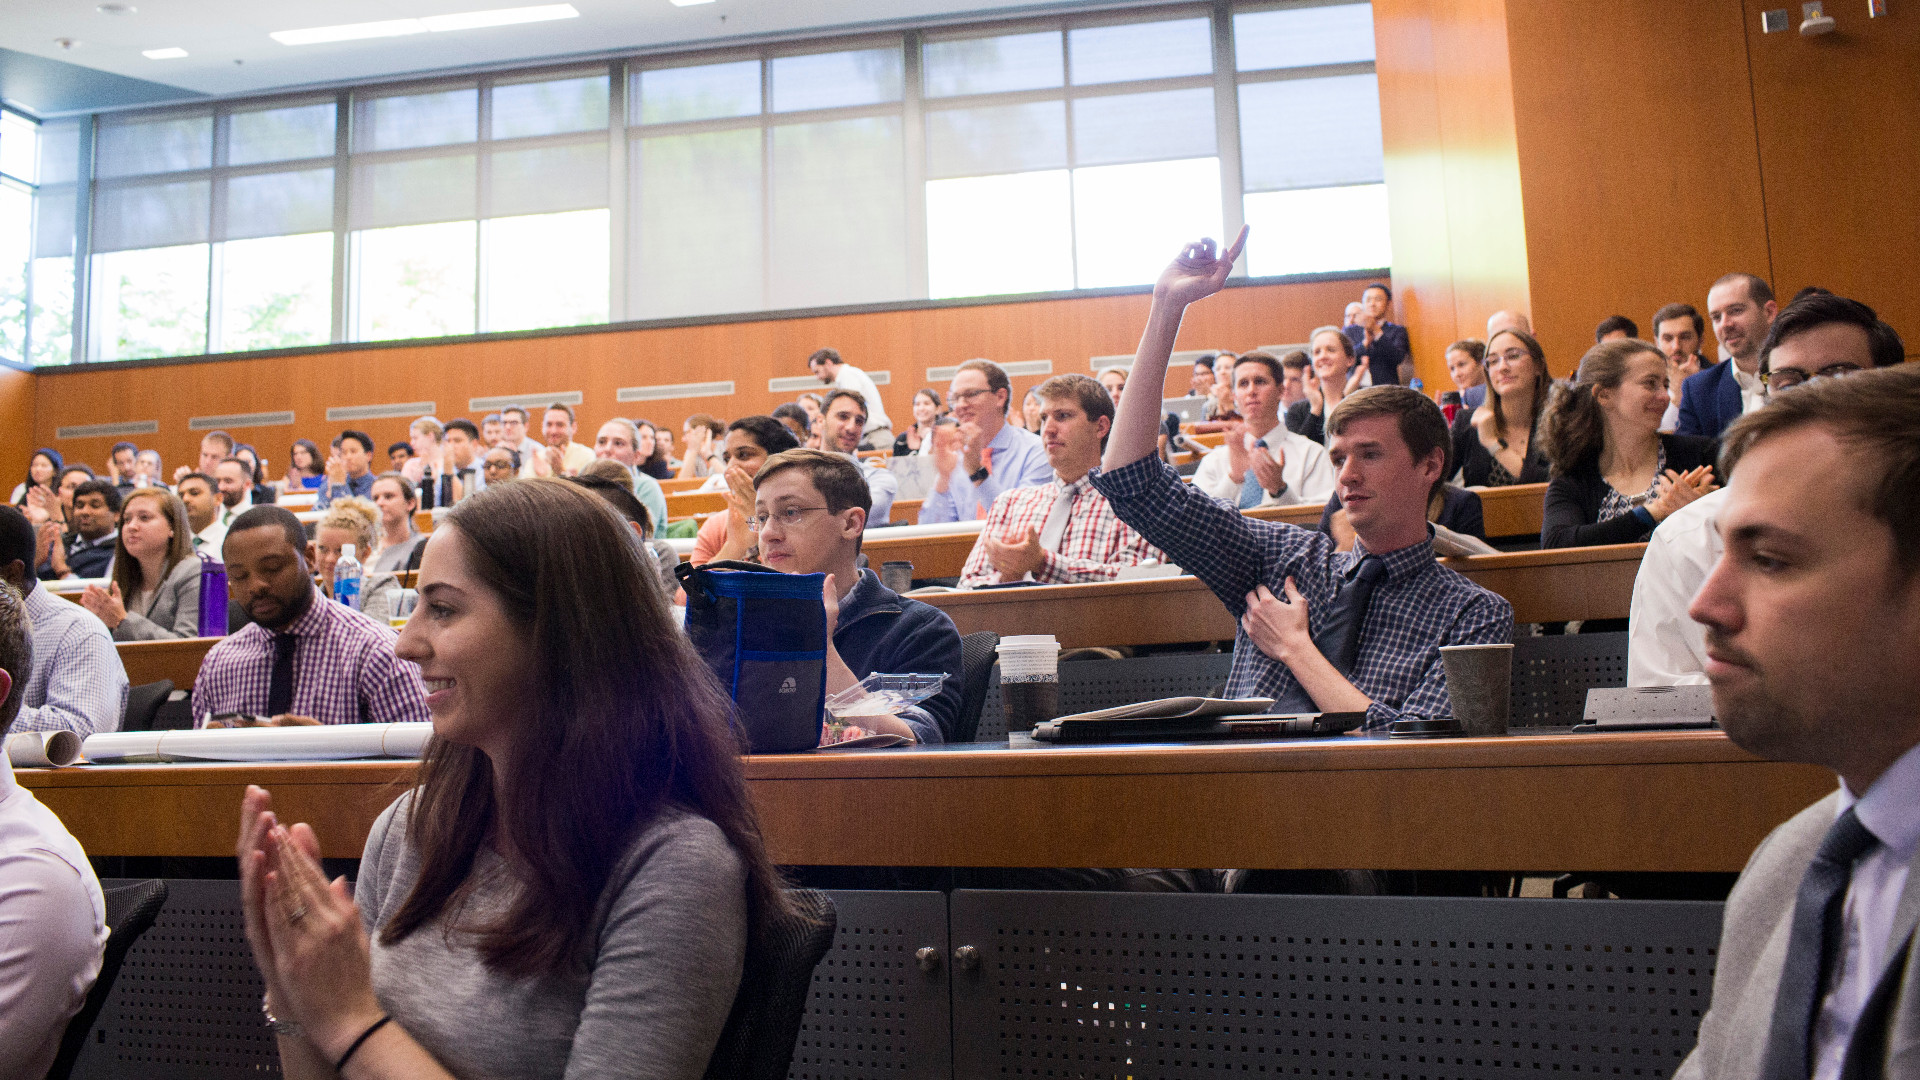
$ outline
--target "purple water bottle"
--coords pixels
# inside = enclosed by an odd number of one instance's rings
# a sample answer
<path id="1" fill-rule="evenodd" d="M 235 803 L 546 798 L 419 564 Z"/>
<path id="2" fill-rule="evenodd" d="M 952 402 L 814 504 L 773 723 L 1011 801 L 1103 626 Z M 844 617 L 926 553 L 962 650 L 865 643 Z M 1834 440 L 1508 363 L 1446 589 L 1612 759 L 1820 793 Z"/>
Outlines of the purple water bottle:
<path id="1" fill-rule="evenodd" d="M 204 554 L 200 554 L 201 566 L 200 580 L 199 637 L 221 637 L 226 635 L 228 627 L 228 593 L 227 578 L 223 563 L 217 562 Z"/>

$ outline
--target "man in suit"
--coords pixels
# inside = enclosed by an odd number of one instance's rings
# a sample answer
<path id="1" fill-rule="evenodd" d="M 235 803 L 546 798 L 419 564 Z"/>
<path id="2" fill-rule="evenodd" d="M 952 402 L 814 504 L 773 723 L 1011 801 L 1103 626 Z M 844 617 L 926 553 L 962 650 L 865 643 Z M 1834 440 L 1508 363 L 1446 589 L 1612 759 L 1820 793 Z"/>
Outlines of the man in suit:
<path id="1" fill-rule="evenodd" d="M 1920 911 L 1920 600 L 1920 520 L 1910 494 L 1920 486 L 1920 372 L 1903 365 L 1783 390 L 1769 407 L 1730 426 L 1722 463 L 1732 475 L 1718 523 L 1726 548 L 1689 611 L 1706 629 L 1707 666 L 1717 717 L 1738 746 L 1768 758 L 1821 765 L 1837 772 L 1841 787 L 1775 830 L 1756 850 L 1728 900 L 1712 999 L 1695 1049 L 1676 1075 L 1681 1080 L 1857 1080 L 1920 1075 L 1920 957 L 1913 944 Z"/>
<path id="2" fill-rule="evenodd" d="M 1764 280 L 1753 274 L 1731 273 L 1717 280 L 1709 290 L 1707 308 L 1717 341 L 1730 358 L 1686 378 L 1682 386 L 1677 432 L 1683 435 L 1718 437 L 1737 418 L 1766 404 L 1766 389 L 1759 373 L 1759 351 L 1778 309 L 1773 291 Z"/>

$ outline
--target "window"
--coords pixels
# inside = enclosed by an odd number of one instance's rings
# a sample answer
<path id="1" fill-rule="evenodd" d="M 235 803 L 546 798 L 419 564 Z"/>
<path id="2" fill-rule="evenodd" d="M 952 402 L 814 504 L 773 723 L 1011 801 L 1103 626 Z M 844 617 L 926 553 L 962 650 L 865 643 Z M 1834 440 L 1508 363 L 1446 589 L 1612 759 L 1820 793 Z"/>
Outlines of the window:
<path id="1" fill-rule="evenodd" d="M 9 112 L 0 112 L 0 357 L 23 362 L 28 354 L 28 280 L 32 251 L 33 197 L 37 173 L 38 127 L 25 118 Z"/>

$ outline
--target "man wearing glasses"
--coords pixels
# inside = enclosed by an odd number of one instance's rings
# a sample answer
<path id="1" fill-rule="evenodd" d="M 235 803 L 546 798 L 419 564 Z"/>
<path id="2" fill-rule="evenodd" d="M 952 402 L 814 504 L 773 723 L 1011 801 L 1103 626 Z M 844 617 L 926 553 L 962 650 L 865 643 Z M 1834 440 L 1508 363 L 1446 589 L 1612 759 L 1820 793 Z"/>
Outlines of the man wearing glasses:
<path id="1" fill-rule="evenodd" d="M 958 425 L 955 429 L 935 429 L 932 455 L 938 479 L 923 503 L 918 523 L 924 524 L 983 519 L 999 494 L 1014 488 L 1049 484 L 1054 472 L 1037 435 L 1006 423 L 1005 415 L 1011 399 L 1009 378 L 998 364 L 977 358 L 960 365 L 950 385 L 949 403 Z"/>
<path id="2" fill-rule="evenodd" d="M 1729 495 L 1724 487 L 1671 514 L 1653 534 L 1636 579 L 1630 614 L 1629 686 L 1706 684 L 1705 628 L 1688 616 L 1688 606 L 1724 550 L 1716 520 Z M 1893 366 L 1904 362 L 1905 350 L 1899 335 L 1865 304 L 1821 290 L 1808 290 L 1779 311 L 1758 353 L 1758 373 L 1771 396 L 1788 392 L 1810 379 L 1839 377 L 1871 368 Z"/>
<path id="3" fill-rule="evenodd" d="M 952 621 L 942 610 L 890 591 L 871 569 L 861 570 L 857 563 L 872 496 L 858 466 L 845 455 L 803 448 L 785 451 L 768 458 L 755 476 L 755 511 L 747 524 L 755 532 L 761 563 L 785 574 L 826 574 L 823 590 L 829 639 L 826 688 L 829 695 L 848 689 L 873 672 L 948 675 L 939 694 L 895 715 L 861 720 L 860 726 L 874 732 L 902 735 L 924 743 L 946 742 L 953 730 L 961 708 L 961 639 Z"/>

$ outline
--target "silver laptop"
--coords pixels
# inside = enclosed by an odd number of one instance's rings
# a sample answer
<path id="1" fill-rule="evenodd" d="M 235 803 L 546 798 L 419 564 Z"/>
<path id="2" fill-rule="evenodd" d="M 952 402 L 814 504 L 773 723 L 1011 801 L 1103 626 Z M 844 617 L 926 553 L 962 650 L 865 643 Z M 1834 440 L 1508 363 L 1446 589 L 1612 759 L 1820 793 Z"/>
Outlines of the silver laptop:
<path id="1" fill-rule="evenodd" d="M 898 485 L 896 500 L 924 499 L 933 492 L 937 477 L 933 456 L 928 455 L 895 456 L 888 462 L 888 469 L 896 478 Z"/>
<path id="2" fill-rule="evenodd" d="M 1163 412 L 1177 415 L 1182 423 L 1199 423 L 1205 419 L 1204 410 L 1207 398 L 1203 396 L 1188 396 L 1177 398 L 1163 399 Z"/>

